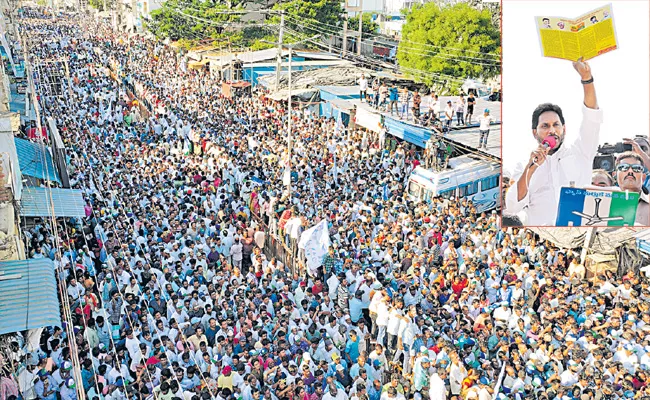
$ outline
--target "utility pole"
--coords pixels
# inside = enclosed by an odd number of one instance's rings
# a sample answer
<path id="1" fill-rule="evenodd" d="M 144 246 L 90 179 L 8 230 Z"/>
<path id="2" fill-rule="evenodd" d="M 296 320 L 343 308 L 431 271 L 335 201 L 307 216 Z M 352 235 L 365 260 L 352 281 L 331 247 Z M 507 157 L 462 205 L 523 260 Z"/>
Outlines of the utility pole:
<path id="1" fill-rule="evenodd" d="M 291 172 L 291 165 L 292 143 L 293 139 L 292 138 L 292 64 L 293 48 L 303 44 L 304 42 L 313 41 L 321 35 L 316 35 L 285 46 L 289 49 L 288 72 L 288 119 L 287 150 L 288 153 L 287 158 L 287 168 L 290 175 Z M 287 188 L 289 197 L 291 200 L 291 182 L 290 180 Z M 279 45 L 279 43 L 274 43 L 262 41 L 266 43 Z"/>
<path id="2" fill-rule="evenodd" d="M 358 0 L 360 1 L 359 6 L 360 12 L 359 10 L 358 16 L 359 20 L 358 31 L 359 36 L 358 40 L 357 53 L 358 56 L 361 56 L 362 36 L 362 29 L 363 21 L 362 23 L 363 13 L 362 4 L 363 0 Z"/>
<path id="3" fill-rule="evenodd" d="M 136 33 L 137 31 L 136 21 L 138 17 L 137 4 L 137 0 L 133 0 L 131 1 L 132 11 L 132 16 L 133 32 Z"/>
<path id="4" fill-rule="evenodd" d="M 23 69 L 25 76 L 25 80 L 27 81 L 25 93 L 25 115 L 28 122 L 30 119 L 30 101 L 31 93 L 29 89 L 29 83 L 31 78 L 28 74 L 27 68 L 28 58 L 27 43 L 27 39 L 20 37 L 19 30 L 16 30 L 19 39 L 22 43 L 23 51 L 24 69 Z"/>
<path id="5" fill-rule="evenodd" d="M 276 66 L 276 70 L 275 91 L 277 92 L 279 87 L 279 83 L 281 74 L 282 48 L 283 42 L 283 38 L 285 19 L 285 15 L 284 11 L 281 11 L 281 17 L 279 34 L 278 45 L 277 59 Z"/>
<path id="6" fill-rule="evenodd" d="M 345 57 L 347 48 L 347 37 L 348 21 L 347 12 L 344 18 L 343 33 L 342 53 L 342 57 Z"/>

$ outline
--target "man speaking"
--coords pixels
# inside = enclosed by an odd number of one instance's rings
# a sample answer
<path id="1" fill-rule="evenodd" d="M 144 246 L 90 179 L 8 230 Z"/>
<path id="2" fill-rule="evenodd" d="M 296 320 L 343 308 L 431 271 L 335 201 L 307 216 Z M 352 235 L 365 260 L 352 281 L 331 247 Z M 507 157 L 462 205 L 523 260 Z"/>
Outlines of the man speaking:
<path id="1" fill-rule="evenodd" d="M 599 140 L 599 131 L 602 120 L 602 111 L 598 109 L 594 82 L 589 64 L 581 60 L 572 64 L 580 76 L 584 92 L 583 117 L 578 136 L 572 143 L 565 143 L 566 127 L 562 111 L 559 106 L 548 103 L 541 104 L 534 111 L 532 117 L 532 134 L 539 145 L 531 154 L 527 163 L 518 163 L 511 175 L 511 185 L 506 194 L 506 208 L 503 214 L 516 214 L 522 217 L 524 225 L 533 226 L 555 225 L 561 187 L 575 186 L 582 187 L 589 185 L 591 181 L 593 160 L 597 152 Z"/>

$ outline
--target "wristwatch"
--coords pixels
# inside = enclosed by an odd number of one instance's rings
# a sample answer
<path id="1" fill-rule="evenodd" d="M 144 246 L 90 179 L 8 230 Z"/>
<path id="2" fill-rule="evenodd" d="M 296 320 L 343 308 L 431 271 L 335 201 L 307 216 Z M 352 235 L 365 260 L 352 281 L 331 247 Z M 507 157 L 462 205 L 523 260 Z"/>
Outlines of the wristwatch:
<path id="1" fill-rule="evenodd" d="M 581 82 L 584 86 L 584 84 L 588 84 L 593 83 L 594 79 L 593 81 L 593 76 L 591 77 L 587 80 L 581 80 Z"/>

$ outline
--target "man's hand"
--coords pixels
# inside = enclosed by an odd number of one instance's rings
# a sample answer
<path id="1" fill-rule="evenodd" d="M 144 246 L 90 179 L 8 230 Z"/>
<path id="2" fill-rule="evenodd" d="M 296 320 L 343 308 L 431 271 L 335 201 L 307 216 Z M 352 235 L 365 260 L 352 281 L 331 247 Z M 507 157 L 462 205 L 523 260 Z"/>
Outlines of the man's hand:
<path id="1" fill-rule="evenodd" d="M 592 75 L 591 74 L 591 70 L 589 65 L 585 60 L 584 62 L 582 57 L 577 60 L 578 61 L 573 62 L 573 66 L 580 75 L 582 80 L 587 80 L 591 79 Z"/>
<path id="2" fill-rule="evenodd" d="M 597 101 L 594 86 L 592 82 L 588 84 L 583 84 L 584 90 L 584 104 L 587 108 L 594 109 L 598 109 Z M 587 81 L 592 79 L 591 69 L 588 63 L 581 57 L 577 61 L 573 62 L 573 66 L 575 70 L 579 73 L 582 81 Z"/>
<path id="3" fill-rule="evenodd" d="M 624 144 L 628 144 L 632 146 L 632 150 L 638 155 L 642 158 L 644 165 L 646 168 L 650 169 L 650 156 L 648 156 L 648 154 L 643 151 L 637 142 L 631 139 L 623 139 Z"/>
<path id="4" fill-rule="evenodd" d="M 542 145 L 539 145 L 537 149 L 532 152 L 530 157 L 529 164 L 531 170 L 534 171 L 545 162 L 549 149 Z"/>

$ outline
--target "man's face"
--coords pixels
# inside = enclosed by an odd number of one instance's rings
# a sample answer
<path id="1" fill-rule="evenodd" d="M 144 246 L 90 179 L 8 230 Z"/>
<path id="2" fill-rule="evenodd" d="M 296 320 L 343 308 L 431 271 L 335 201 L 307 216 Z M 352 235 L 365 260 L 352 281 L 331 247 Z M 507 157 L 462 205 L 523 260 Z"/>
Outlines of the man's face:
<path id="1" fill-rule="evenodd" d="M 636 158 L 628 157 L 620 160 L 616 168 L 617 182 L 619 187 L 624 190 L 640 192 L 645 178 L 644 167 Z"/>
<path id="2" fill-rule="evenodd" d="M 565 127 L 562 123 L 558 114 L 553 111 L 546 111 L 539 116 L 537 128 L 533 130 L 533 134 L 536 140 L 541 144 L 547 136 L 552 136 L 555 138 L 556 144 L 554 148 L 550 149 L 549 154 L 555 153 L 561 147 L 565 134 Z"/>
<path id="3" fill-rule="evenodd" d="M 610 181 L 608 177 L 605 172 L 596 172 L 592 174 L 592 185 L 602 187 L 606 187 L 611 186 Z"/>

